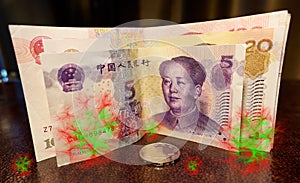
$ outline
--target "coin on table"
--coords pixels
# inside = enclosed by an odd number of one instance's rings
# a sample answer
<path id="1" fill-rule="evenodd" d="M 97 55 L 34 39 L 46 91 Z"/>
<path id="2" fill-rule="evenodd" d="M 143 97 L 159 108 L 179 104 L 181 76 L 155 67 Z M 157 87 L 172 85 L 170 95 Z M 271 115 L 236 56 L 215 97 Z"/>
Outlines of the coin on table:
<path id="1" fill-rule="evenodd" d="M 175 146 L 171 144 L 158 142 L 160 143 L 154 143 L 147 145 L 146 145 L 140 150 L 139 154 L 142 159 L 146 161 L 154 164 L 158 166 L 162 166 L 167 164 L 172 163 L 180 157 L 180 149 Z"/>

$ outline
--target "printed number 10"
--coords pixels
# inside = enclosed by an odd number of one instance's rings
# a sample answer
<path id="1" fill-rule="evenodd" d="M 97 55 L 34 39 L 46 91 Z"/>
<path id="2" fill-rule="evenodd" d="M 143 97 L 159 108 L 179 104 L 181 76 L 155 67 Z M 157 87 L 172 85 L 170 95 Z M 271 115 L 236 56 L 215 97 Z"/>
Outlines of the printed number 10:
<path id="1" fill-rule="evenodd" d="M 48 149 L 53 147 L 54 145 L 54 138 L 50 138 L 43 141 L 46 143 L 46 148 L 44 149 Z"/>

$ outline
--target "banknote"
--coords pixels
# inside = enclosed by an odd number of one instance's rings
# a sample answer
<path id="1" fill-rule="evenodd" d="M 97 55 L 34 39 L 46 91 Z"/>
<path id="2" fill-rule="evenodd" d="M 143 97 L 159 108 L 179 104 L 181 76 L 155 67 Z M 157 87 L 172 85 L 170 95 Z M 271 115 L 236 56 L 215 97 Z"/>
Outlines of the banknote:
<path id="1" fill-rule="evenodd" d="M 138 45 L 135 40 L 145 36 L 150 39 L 165 36 L 171 36 L 199 33 L 219 32 L 228 31 L 236 31 L 260 28 L 281 26 L 286 22 L 285 18 L 288 14 L 287 11 L 281 11 L 269 13 L 235 18 L 210 22 L 194 23 L 190 24 L 174 25 L 155 28 L 114 28 L 112 32 L 110 28 L 68 28 L 58 27 L 36 26 L 12 25 L 9 26 L 19 69 L 29 118 L 36 157 L 37 161 L 40 161 L 55 156 L 54 149 L 54 143 L 51 132 L 52 124 L 50 120 L 44 81 L 42 74 L 43 74 L 40 62 L 39 54 L 44 52 L 42 39 L 91 39 L 107 37 L 111 37 L 109 49 L 115 49 L 124 46 L 124 44 L 132 48 L 149 46 L 147 41 L 140 41 Z M 76 48 L 71 48 L 63 51 L 76 51 Z M 146 29 L 148 30 L 147 33 L 144 33 Z"/>
<path id="2" fill-rule="evenodd" d="M 45 159 L 55 156 L 54 142 L 52 132 L 53 126 L 50 119 L 47 96 L 45 91 L 45 87 L 43 73 L 40 63 L 39 54 L 43 52 L 42 39 L 49 39 L 54 37 L 59 38 L 88 38 L 88 33 L 79 29 L 65 28 L 40 27 L 38 26 L 30 27 L 32 26 L 10 26 L 11 34 L 15 52 L 23 88 L 31 131 L 36 159 L 38 162 Z"/>
<path id="3" fill-rule="evenodd" d="M 245 72 L 243 98 L 243 106 L 239 112 L 242 114 L 244 123 L 241 128 L 242 141 L 251 142 L 251 147 L 263 151 L 270 151 L 273 146 L 277 104 L 280 79 L 282 67 L 284 51 L 286 41 L 288 25 L 288 20 L 286 26 L 274 28 L 270 28 L 233 32 L 213 33 L 209 34 L 177 36 L 171 37 L 165 37 L 158 39 L 148 39 L 148 42 L 151 42 L 151 47 L 176 46 L 184 46 L 199 45 L 207 43 L 212 44 L 239 44 L 244 43 L 248 45 L 246 61 L 242 64 L 245 66 Z M 90 39 L 81 41 L 89 43 L 89 48 L 82 48 L 82 50 L 99 51 L 103 42 L 109 42 L 109 38 L 102 38 L 95 40 Z M 64 40 L 45 40 L 45 44 L 53 45 L 52 51 L 50 48 L 49 52 L 60 52 L 63 50 L 55 49 L 54 45 L 61 44 Z M 223 76 L 223 82 L 216 83 L 212 79 L 212 83 L 215 88 L 222 91 L 226 85 L 226 80 Z M 71 40 L 68 46 L 65 43 L 65 46 L 69 47 L 80 45 L 81 40 Z M 215 71 L 219 70 L 221 68 L 215 68 Z M 247 144 L 241 142 L 240 145 Z M 249 148 L 248 142 L 246 147 Z M 243 65 L 240 69 L 243 70 Z"/>
<path id="4" fill-rule="evenodd" d="M 81 161 L 105 154 L 113 150 L 136 142 L 148 129 L 157 128 L 157 133 L 214 146 L 233 151 L 239 147 L 230 148 L 224 143 L 239 139 L 239 135 L 232 139 L 232 134 L 225 132 L 229 125 L 240 126 L 240 115 L 236 115 L 242 104 L 243 71 L 238 69 L 245 59 L 245 45 L 217 45 L 219 46 L 173 47 L 113 50 L 94 52 L 78 52 L 55 54 L 41 54 L 42 67 L 44 72 L 49 73 L 50 77 L 46 88 L 50 112 L 51 120 L 54 124 L 54 135 L 56 147 L 57 162 L 59 166 Z M 220 91 L 214 88 L 210 78 L 222 76 L 226 72 L 227 84 L 226 89 Z M 228 66 L 217 73 L 211 73 L 219 64 Z M 224 120 L 226 116 L 234 120 L 230 121 Z M 174 117 L 176 117 L 176 121 L 168 121 Z M 219 120 L 223 115 L 223 121 Z"/>

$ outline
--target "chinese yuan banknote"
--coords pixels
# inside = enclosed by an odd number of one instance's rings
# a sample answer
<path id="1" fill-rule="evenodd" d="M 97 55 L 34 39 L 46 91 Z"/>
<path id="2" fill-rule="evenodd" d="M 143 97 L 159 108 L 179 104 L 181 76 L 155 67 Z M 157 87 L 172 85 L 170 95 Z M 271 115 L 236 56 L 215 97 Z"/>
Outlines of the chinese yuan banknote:
<path id="1" fill-rule="evenodd" d="M 10 26 L 10 30 L 20 74 L 29 119 L 36 158 L 37 162 L 55 156 L 54 141 L 52 133 L 53 126 L 50 120 L 47 96 L 45 90 L 44 78 L 42 69 L 40 63 L 40 59 L 39 54 L 43 52 L 42 39 L 61 38 L 71 38 L 75 39 L 88 37 L 88 32 L 80 29 L 64 28 L 59 28 L 31 26 Z"/>
<path id="2" fill-rule="evenodd" d="M 9 26 L 20 73 L 32 134 L 37 162 L 55 156 L 54 140 L 52 138 L 52 123 L 50 120 L 48 102 L 46 95 L 46 87 L 44 81 L 42 68 L 40 64 L 40 59 L 39 54 L 44 52 L 44 46 L 42 40 L 51 39 L 62 39 L 66 40 L 75 39 L 93 39 L 106 37 L 111 40 L 103 45 L 103 50 L 114 49 L 126 46 L 131 48 L 148 47 L 152 45 L 147 41 L 135 41 L 143 39 L 156 39 L 165 36 L 173 36 L 217 32 L 236 31 L 263 28 L 270 28 L 282 26 L 286 26 L 287 19 L 288 15 L 287 11 L 275 12 L 257 15 L 234 18 L 230 19 L 188 24 L 184 24 L 151 28 L 117 28 L 113 29 L 105 28 L 71 28 L 13 25 Z M 79 51 L 81 47 L 77 48 L 67 48 L 62 51 L 69 52 Z M 63 49 L 63 45 L 58 45 L 59 49 Z"/>
<path id="3" fill-rule="evenodd" d="M 232 147 L 228 148 L 228 144 L 239 140 L 239 132 L 228 133 L 224 130 L 229 126 L 240 126 L 241 117 L 238 112 L 242 105 L 243 71 L 245 55 L 245 45 L 218 45 L 213 46 L 174 47 L 131 49 L 78 53 L 42 54 L 41 61 L 45 73 L 50 76 L 46 82 L 46 86 L 51 120 L 54 124 L 54 136 L 56 148 L 56 155 L 58 166 L 64 165 L 92 158 L 133 143 L 140 139 L 146 130 L 156 128 L 157 133 L 214 146 L 232 151 L 236 151 L 239 147 Z M 218 83 L 226 74 L 226 85 L 221 91 L 213 84 Z M 226 120 L 220 121 L 220 117 L 235 119 L 231 121 Z"/>
<path id="4" fill-rule="evenodd" d="M 185 46 L 200 45 L 204 43 L 215 44 L 240 44 L 244 43 L 248 45 L 245 62 L 242 63 L 245 65 L 245 71 L 243 97 L 243 105 L 238 112 L 243 117 L 241 129 L 242 138 L 240 143 L 241 147 L 247 143 L 248 148 L 251 141 L 251 148 L 264 151 L 270 151 L 273 145 L 275 124 L 276 120 L 276 113 L 279 87 L 286 36 L 286 26 L 274 28 L 268 28 L 234 32 L 212 33 L 197 35 L 190 35 L 170 37 L 166 37 L 154 40 L 148 40 L 149 45 L 153 47 L 160 47 L 173 45 L 176 46 Z M 99 51 L 102 42 L 109 42 L 109 38 L 102 38 L 95 40 L 72 40 L 64 45 L 70 47 L 80 45 L 82 50 L 88 49 L 92 51 Z M 56 44 L 63 44 L 63 40 L 45 40 L 45 45 L 49 44 L 49 52 L 63 52 L 59 48 L 55 48 Z M 220 91 L 226 86 L 226 79 L 224 75 L 222 82 L 217 83 L 212 82 Z M 219 118 L 218 122 L 221 122 L 225 119 L 233 120 L 227 117 L 223 119 Z M 237 128 L 238 132 L 240 127 L 236 126 L 230 126 L 231 129 Z M 84 45 L 89 46 L 89 48 L 84 48 Z"/>

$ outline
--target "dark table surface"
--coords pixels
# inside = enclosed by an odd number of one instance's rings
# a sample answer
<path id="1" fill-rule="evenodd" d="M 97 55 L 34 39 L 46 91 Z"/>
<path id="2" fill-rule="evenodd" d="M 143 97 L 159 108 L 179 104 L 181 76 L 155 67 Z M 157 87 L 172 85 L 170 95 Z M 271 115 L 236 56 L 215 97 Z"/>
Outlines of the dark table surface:
<path id="1" fill-rule="evenodd" d="M 0 84 L 0 147 L 1 182 L 113 182 L 218 182 L 300 182 L 300 148 L 300 125 L 298 117 L 300 117 L 300 81 L 282 81 L 281 86 L 276 125 L 281 127 L 275 137 L 275 141 L 273 150 L 254 162 L 248 163 L 245 160 L 246 155 L 240 155 L 210 146 L 200 151 L 198 143 L 188 142 L 181 148 L 181 156 L 179 160 L 173 164 L 162 167 L 156 167 L 152 165 L 128 165 L 113 161 L 103 156 L 87 161 L 73 164 L 61 167 L 56 167 L 56 159 L 52 158 L 38 163 L 35 160 L 32 139 L 25 104 L 20 94 L 19 87 L 12 83 Z M 30 161 L 28 170 L 22 174 L 16 170 L 15 165 L 17 158 L 27 156 Z M 126 153 L 134 159 L 138 159 L 138 152 L 129 152 L 125 147 L 112 152 L 115 156 Z M 136 144 L 147 144 L 158 140 L 163 137 L 155 139 L 145 136 Z M 194 172 L 188 168 L 188 163 L 192 161 L 197 162 Z M 176 145 L 177 139 L 172 139 Z"/>

